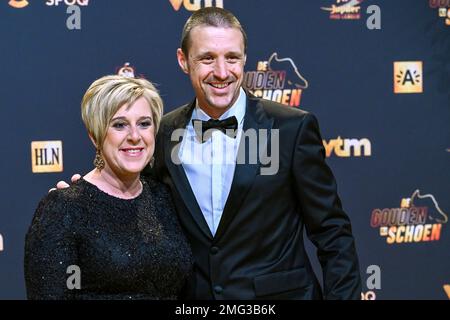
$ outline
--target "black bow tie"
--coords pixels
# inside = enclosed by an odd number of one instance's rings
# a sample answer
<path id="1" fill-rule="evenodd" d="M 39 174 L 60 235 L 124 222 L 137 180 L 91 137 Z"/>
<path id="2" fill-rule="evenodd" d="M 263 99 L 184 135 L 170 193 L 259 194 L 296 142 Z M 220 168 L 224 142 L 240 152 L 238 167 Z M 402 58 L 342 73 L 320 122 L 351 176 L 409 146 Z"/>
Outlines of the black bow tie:
<path id="1" fill-rule="evenodd" d="M 236 130 L 238 127 L 238 123 L 236 117 L 232 116 L 223 120 L 209 119 L 208 121 L 196 120 L 192 120 L 193 125 L 197 135 L 203 137 L 202 142 L 204 142 L 209 139 L 209 136 L 206 137 L 205 134 L 206 131 L 212 129 L 216 129 L 233 138 L 236 138 Z M 201 128 L 201 135 L 200 132 L 200 126 Z"/>

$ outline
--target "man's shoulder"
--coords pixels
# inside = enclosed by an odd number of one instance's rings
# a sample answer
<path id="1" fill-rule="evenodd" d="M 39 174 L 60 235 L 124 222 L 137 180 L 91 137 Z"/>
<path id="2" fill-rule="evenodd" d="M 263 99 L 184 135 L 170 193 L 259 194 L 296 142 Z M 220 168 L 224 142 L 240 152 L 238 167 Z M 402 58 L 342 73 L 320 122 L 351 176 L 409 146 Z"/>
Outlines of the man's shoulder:
<path id="1" fill-rule="evenodd" d="M 310 116 L 314 116 L 309 112 L 302 109 L 285 105 L 277 102 L 256 97 L 249 95 L 248 98 L 251 102 L 253 100 L 259 106 L 260 106 L 269 117 L 281 120 L 285 120 L 294 119 L 304 118 Z"/>

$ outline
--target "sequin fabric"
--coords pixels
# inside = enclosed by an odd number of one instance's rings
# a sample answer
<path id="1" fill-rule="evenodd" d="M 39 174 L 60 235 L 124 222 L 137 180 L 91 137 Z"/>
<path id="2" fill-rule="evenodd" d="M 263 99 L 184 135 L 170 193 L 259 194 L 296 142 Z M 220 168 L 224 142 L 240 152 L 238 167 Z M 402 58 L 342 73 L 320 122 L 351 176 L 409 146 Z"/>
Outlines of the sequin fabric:
<path id="1" fill-rule="evenodd" d="M 107 194 L 88 182 L 82 179 L 67 189 L 52 191 L 39 203 L 30 227 L 26 236 L 24 266 L 27 295 L 29 299 L 177 299 L 187 279 L 192 271 L 193 260 L 191 250 L 180 228 L 168 188 L 159 182 L 147 178 L 143 181 L 143 192 L 135 198 L 127 200 L 117 198 Z M 73 266 L 80 268 L 78 274 Z M 77 288 L 77 279 L 81 288 Z"/>

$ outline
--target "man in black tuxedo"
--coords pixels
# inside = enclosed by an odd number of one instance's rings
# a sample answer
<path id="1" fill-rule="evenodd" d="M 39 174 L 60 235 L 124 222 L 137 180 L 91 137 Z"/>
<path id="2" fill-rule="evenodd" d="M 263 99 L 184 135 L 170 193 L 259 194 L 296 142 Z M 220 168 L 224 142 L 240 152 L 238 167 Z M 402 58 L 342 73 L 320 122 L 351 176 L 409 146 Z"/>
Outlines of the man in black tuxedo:
<path id="1" fill-rule="evenodd" d="M 324 150 L 317 120 L 312 114 L 255 97 L 242 89 L 247 42 L 245 33 L 236 17 L 224 9 L 210 7 L 198 10 L 187 21 L 183 30 L 181 48 L 176 51 L 180 67 L 190 77 L 196 96 L 195 100 L 164 116 L 158 133 L 153 168 L 148 168 L 147 173 L 156 175 L 171 188 L 181 224 L 191 244 L 196 263 L 192 278 L 186 287 L 186 299 L 360 299 L 361 283 L 357 255 L 349 219 L 342 209 L 333 174 L 325 162 Z M 323 291 L 316 278 L 304 247 L 303 235 L 304 227 L 310 240 L 315 244 L 323 272 Z M 262 155 L 271 154 L 271 164 Z M 253 162 L 252 155 L 260 156 Z M 204 128 L 210 129 L 203 135 Z"/>

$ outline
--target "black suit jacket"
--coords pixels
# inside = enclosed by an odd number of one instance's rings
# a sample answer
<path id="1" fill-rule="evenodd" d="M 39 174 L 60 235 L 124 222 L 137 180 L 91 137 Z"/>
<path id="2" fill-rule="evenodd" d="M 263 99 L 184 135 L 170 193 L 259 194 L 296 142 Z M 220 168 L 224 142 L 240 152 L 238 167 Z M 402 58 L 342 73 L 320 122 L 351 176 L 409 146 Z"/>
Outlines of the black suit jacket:
<path id="1" fill-rule="evenodd" d="M 317 121 L 312 114 L 248 95 L 243 129 L 267 129 L 269 139 L 274 133 L 273 129 L 279 129 L 279 171 L 274 175 L 261 175 L 262 161 L 236 165 L 232 186 L 215 236 L 213 237 L 198 205 L 182 166 L 173 162 L 170 156 L 177 154 L 181 139 L 170 140 L 176 129 L 184 129 L 190 119 L 195 103 L 190 103 L 164 115 L 157 137 L 154 166 L 151 172 L 171 187 L 181 224 L 191 245 L 195 260 L 194 274 L 186 287 L 186 299 L 322 299 L 360 299 L 361 283 L 357 256 L 349 219 L 342 209 L 333 174 L 325 162 L 324 151 Z M 305 227 L 309 238 L 317 247 L 317 253 L 322 267 L 324 284 L 323 293 L 313 271 L 304 247 L 303 232 Z M 272 146 L 268 143 L 259 145 L 263 149 Z"/>

